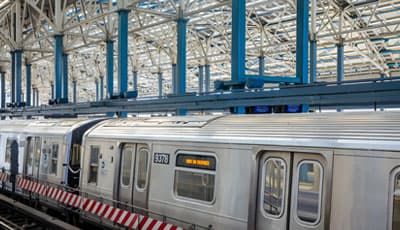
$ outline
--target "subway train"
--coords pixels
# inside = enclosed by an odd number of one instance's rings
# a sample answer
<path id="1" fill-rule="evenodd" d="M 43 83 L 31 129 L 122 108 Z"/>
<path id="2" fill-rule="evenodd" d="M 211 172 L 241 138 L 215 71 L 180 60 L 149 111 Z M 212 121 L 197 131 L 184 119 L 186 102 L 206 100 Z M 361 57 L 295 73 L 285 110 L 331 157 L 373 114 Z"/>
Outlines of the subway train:
<path id="1" fill-rule="evenodd" d="M 323 230 L 396 230 L 400 229 L 400 112 L 369 112 L 365 113 L 333 113 L 242 115 L 165 117 L 115 119 L 83 119 L 15 121 L 0 121 L 0 167 L 5 173 L 12 168 L 10 144 L 14 141 L 18 143 L 18 177 L 54 185 L 83 196 L 93 202 L 77 211 L 80 218 L 100 222 L 104 227 L 123 228 L 120 224 L 130 218 L 122 211 L 121 221 L 108 222 L 93 214 L 102 212 L 105 208 L 92 200 L 116 206 L 120 209 L 163 220 L 186 229 L 230 229 Z M 152 224 L 136 228 L 145 229 L 157 229 Z M 27 196 L 27 192 L 17 189 L 16 193 Z M 39 199 L 41 203 L 52 203 L 47 199 Z M 54 207 L 61 202 L 53 202 Z"/>

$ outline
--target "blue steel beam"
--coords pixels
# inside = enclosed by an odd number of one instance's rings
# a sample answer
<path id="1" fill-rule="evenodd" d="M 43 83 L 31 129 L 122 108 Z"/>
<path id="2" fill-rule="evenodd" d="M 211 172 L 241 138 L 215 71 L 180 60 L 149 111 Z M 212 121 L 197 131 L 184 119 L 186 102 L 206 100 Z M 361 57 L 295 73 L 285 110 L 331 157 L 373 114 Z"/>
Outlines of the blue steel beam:
<path id="1" fill-rule="evenodd" d="M 118 12 L 119 17 L 118 38 L 118 77 L 119 93 L 122 94 L 126 93 L 128 88 L 128 17 L 130 10 L 126 9 L 119 9 Z M 127 113 L 125 112 L 121 112 L 119 117 L 127 117 Z"/>
<path id="2" fill-rule="evenodd" d="M 203 93 L 203 89 L 204 77 L 204 66 L 199 66 L 198 69 L 199 73 L 198 71 L 198 89 L 199 87 L 198 93 L 201 94 Z"/>
<path id="3" fill-rule="evenodd" d="M 308 85 L 285 86 L 279 89 L 273 88 L 270 90 L 251 92 L 235 92 L 228 94 L 213 94 L 202 96 L 189 95 L 180 97 L 166 97 L 162 99 L 144 100 L 107 100 L 100 102 L 91 102 L 81 103 L 77 106 L 73 104 L 68 105 L 45 106 L 38 108 L 28 108 L 24 110 L 15 109 L 11 109 L 0 115 L 5 116 L 38 116 L 62 114 L 95 114 L 119 111 L 128 111 L 137 113 L 144 112 L 160 112 L 175 111 L 179 108 L 196 111 L 204 110 L 225 109 L 236 106 L 279 105 L 308 104 L 317 108 L 332 108 L 354 106 L 359 108 L 364 107 L 364 108 L 386 106 L 400 105 L 400 78 L 393 78 L 383 81 L 379 78 L 360 81 L 346 81 L 339 83 L 323 83 Z"/>
<path id="4" fill-rule="evenodd" d="M 114 61 L 113 57 L 114 49 L 114 42 L 113 40 L 109 40 L 107 41 L 106 42 L 106 55 L 107 81 L 107 92 L 108 98 L 111 98 L 114 88 Z"/>
<path id="5" fill-rule="evenodd" d="M 283 83 L 281 82 L 290 83 L 301 83 L 298 78 L 294 77 L 275 76 L 270 76 L 250 75 L 246 75 L 246 78 L 261 78 L 263 79 L 265 83 Z"/>
<path id="6" fill-rule="evenodd" d="M 310 78 L 312 83 L 318 82 L 317 81 L 317 41 L 315 40 L 311 40 L 310 53 Z"/>
<path id="7" fill-rule="evenodd" d="M 63 88 L 63 96 L 61 96 L 65 99 L 68 99 L 69 95 L 68 90 L 69 86 L 68 81 L 68 55 L 69 54 L 65 53 L 63 55 L 63 82 L 62 80 Z"/>
<path id="8" fill-rule="evenodd" d="M 1 104 L 0 104 L 2 109 L 5 109 L 6 102 L 5 83 L 5 78 L 6 78 L 5 74 L 6 74 L 3 70 L 0 74 L 1 79 L 0 80 L 1 88 L 0 92 L 1 90 Z"/>
<path id="9" fill-rule="evenodd" d="M 31 106 L 31 70 L 32 64 L 28 63 L 26 63 L 26 106 Z"/>
<path id="10" fill-rule="evenodd" d="M 161 98 L 163 94 L 163 83 L 162 74 L 160 71 L 158 74 L 158 96 Z"/>
<path id="11" fill-rule="evenodd" d="M 135 71 L 133 71 L 133 90 L 136 91 L 138 90 L 137 81 L 138 83 L 138 73 L 135 69 Z"/>
<path id="12" fill-rule="evenodd" d="M 206 64 L 208 65 L 205 65 L 205 91 L 206 93 L 210 92 L 210 73 L 211 75 L 210 70 L 210 65 Z"/>
<path id="13" fill-rule="evenodd" d="M 343 41 L 340 41 L 337 45 L 337 80 L 338 82 L 342 82 L 344 79 L 344 46 Z"/>
<path id="14" fill-rule="evenodd" d="M 73 103 L 77 103 L 77 81 L 75 80 L 72 81 L 73 87 Z"/>
<path id="15" fill-rule="evenodd" d="M 232 0 L 232 30 L 231 60 L 231 80 L 235 82 L 243 81 L 245 73 L 245 54 L 246 32 L 246 0 Z"/>
<path id="16" fill-rule="evenodd" d="M 10 52 L 11 56 L 11 77 L 10 75 L 11 81 L 11 102 L 15 102 L 15 52 L 13 51 Z"/>
<path id="17" fill-rule="evenodd" d="M 100 76 L 100 100 L 103 100 L 104 98 L 104 76 Z"/>
<path id="18" fill-rule="evenodd" d="M 22 101 L 22 60 L 22 55 L 23 51 L 21 50 L 16 50 L 15 53 L 15 98 L 17 103 L 23 102 Z"/>
<path id="19" fill-rule="evenodd" d="M 62 96 L 62 89 L 63 69 L 63 35 L 56 35 L 54 36 L 55 42 L 55 69 L 55 76 L 54 80 L 55 88 L 55 99 L 60 100 Z"/>

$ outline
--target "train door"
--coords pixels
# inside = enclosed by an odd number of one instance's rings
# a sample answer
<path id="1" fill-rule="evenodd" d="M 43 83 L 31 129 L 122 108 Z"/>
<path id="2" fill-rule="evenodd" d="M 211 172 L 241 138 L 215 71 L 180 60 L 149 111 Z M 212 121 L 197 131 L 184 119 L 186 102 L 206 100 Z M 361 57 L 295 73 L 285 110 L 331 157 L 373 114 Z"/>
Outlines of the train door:
<path id="1" fill-rule="evenodd" d="M 308 229 L 323 230 L 329 225 L 325 219 L 325 205 L 330 203 L 326 201 L 327 179 L 327 172 L 330 168 L 329 164 L 324 155 L 287 152 L 267 152 L 262 155 L 259 164 L 259 171 L 257 204 L 256 217 L 256 230 L 263 230 L 271 229 L 282 230 L 303 230 Z"/>
<path id="2" fill-rule="evenodd" d="M 24 168 L 25 175 L 33 177 L 38 178 L 39 170 L 40 153 L 41 149 L 41 138 L 39 137 L 28 137 L 27 139 L 27 143 L 25 165 L 25 170 Z"/>
<path id="3" fill-rule="evenodd" d="M 141 208 L 147 209 L 148 192 L 147 191 L 148 185 L 147 181 L 148 179 L 149 157 L 150 156 L 149 151 L 147 145 L 139 144 L 126 144 L 122 146 L 120 166 L 120 171 L 119 196 L 119 200 L 123 203 L 128 203 Z"/>

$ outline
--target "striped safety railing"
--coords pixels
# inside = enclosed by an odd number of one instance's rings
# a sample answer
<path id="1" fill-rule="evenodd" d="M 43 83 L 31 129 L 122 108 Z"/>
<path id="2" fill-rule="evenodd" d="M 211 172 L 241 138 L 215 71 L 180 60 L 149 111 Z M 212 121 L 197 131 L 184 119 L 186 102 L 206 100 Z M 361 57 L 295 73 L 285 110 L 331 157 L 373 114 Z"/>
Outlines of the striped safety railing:
<path id="1" fill-rule="evenodd" d="M 9 181 L 10 176 L 9 175 L 9 174 L 2 172 L 0 172 L 0 182 L 5 182 Z"/>
<path id="2" fill-rule="evenodd" d="M 70 192 L 47 185 L 39 183 L 20 177 L 17 178 L 17 186 L 23 190 L 44 196 L 72 207 L 81 209 L 81 210 L 111 221 L 122 226 L 132 229 L 151 230 L 183 230 L 183 228 L 179 227 L 139 214 L 130 212 L 96 200 L 87 198 Z M 10 176 L 4 173 L 0 173 L 0 181 L 6 181 Z"/>

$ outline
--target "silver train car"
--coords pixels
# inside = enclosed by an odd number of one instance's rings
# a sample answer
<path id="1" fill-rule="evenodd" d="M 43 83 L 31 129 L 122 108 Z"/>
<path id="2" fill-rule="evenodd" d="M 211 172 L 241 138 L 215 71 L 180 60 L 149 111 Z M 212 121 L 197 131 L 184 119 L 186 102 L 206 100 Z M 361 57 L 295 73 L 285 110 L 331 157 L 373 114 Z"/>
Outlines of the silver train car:
<path id="1" fill-rule="evenodd" d="M 37 180 L 45 181 L 54 185 L 68 186 L 74 188 L 79 187 L 79 177 L 82 137 L 86 130 L 104 119 L 97 119 L 93 120 L 83 119 L 66 119 L 62 120 L 20 120 L 0 121 L 0 169 L 6 172 L 10 171 L 11 167 L 11 142 L 16 141 L 18 145 L 18 174 Z"/>
<path id="2" fill-rule="evenodd" d="M 213 229 L 220 229 L 333 230 L 400 230 L 400 113 L 392 112 L 369 113 L 293 114 L 176 117 L 113 119 L 105 120 L 81 129 L 81 140 L 73 161 L 62 156 L 57 164 L 61 177 L 54 179 L 48 174 L 39 177 L 57 183 L 79 187 L 81 193 L 90 194 L 102 201 L 118 202 L 143 210 L 144 214 L 157 218 L 156 213 L 177 219 L 170 223 L 190 229 L 191 225 L 184 225 L 180 220 Z M 0 167 L 7 167 L 7 140 L 18 137 L 22 153 L 20 174 L 26 174 L 29 163 L 27 159 L 30 140 L 41 137 L 36 143 L 41 143 L 41 147 L 34 151 L 42 160 L 45 154 L 52 155 L 53 147 L 43 148 L 45 138 L 56 137 L 55 133 L 58 128 L 37 129 L 32 121 L 0 121 Z M 78 162 L 73 170 L 80 173 L 77 181 L 65 184 L 67 168 L 72 169 L 71 162 Z M 59 148 L 66 152 L 69 136 L 60 133 Z M 73 127 L 80 127 L 89 121 L 77 121 Z M 43 161 L 39 161 L 39 171 Z"/>
<path id="3" fill-rule="evenodd" d="M 88 130 L 84 137 L 81 177 L 81 189 L 108 199 L 117 200 L 213 229 L 225 229 L 324 230 L 400 230 L 400 113 L 378 112 L 372 113 L 298 114 L 251 115 L 215 117 L 211 116 L 108 120 Z"/>

